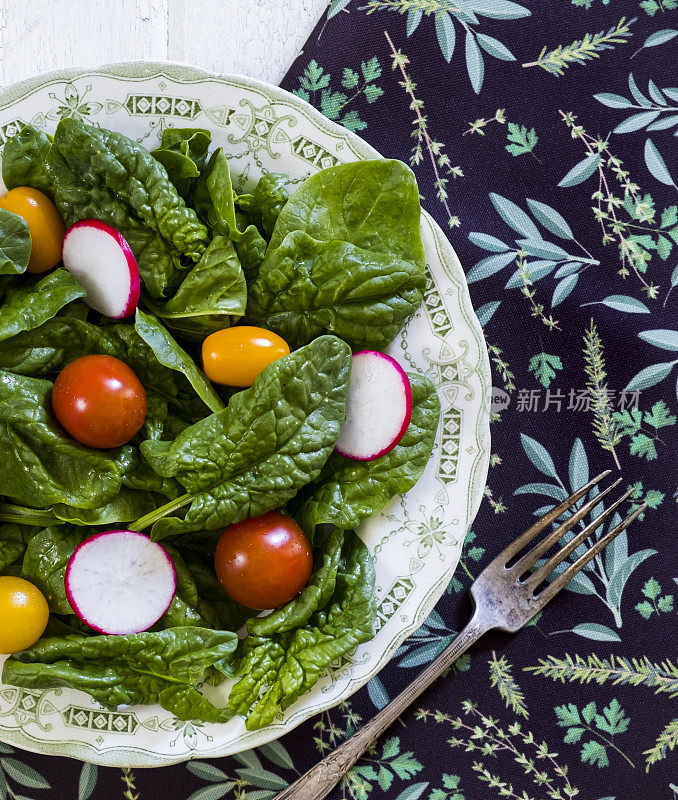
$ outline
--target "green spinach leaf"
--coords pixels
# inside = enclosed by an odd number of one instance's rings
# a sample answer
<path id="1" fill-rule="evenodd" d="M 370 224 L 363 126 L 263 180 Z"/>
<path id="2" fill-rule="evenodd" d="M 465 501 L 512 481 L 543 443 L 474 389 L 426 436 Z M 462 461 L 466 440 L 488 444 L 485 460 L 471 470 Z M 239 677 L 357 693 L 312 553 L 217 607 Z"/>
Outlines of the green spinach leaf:
<path id="1" fill-rule="evenodd" d="M 224 630 L 238 631 L 254 611 L 239 604 L 228 596 L 221 586 L 212 568 L 205 564 L 203 560 L 191 554 L 187 554 L 184 559 L 194 581 L 200 599 L 203 603 L 203 609 L 208 604 L 214 617 L 215 627 Z"/>
<path id="2" fill-rule="evenodd" d="M 213 628 L 218 628 L 218 621 L 215 613 L 208 603 L 204 603 L 199 595 L 195 580 L 180 553 L 169 544 L 166 548 L 172 559 L 176 570 L 177 584 L 175 594 L 168 609 L 155 626 L 159 629 L 190 626 Z"/>
<path id="3" fill-rule="evenodd" d="M 62 614 L 74 614 L 73 610 L 67 598 L 64 581 L 67 563 L 77 546 L 87 537 L 88 533 L 79 528 L 68 525 L 61 525 L 47 528 L 33 536 L 27 544 L 22 570 L 22 576 L 38 587 L 46 597 L 51 612 Z"/>
<path id="4" fill-rule="evenodd" d="M 240 196 L 236 198 L 236 205 L 261 231 L 268 241 L 270 240 L 275 223 L 283 207 L 289 198 L 290 194 L 287 187 L 289 177 L 283 174 L 271 172 L 262 176 L 250 194 Z"/>
<path id="5" fill-rule="evenodd" d="M 35 188 L 53 198 L 53 178 L 47 165 L 47 158 L 53 141 L 52 137 L 30 125 L 26 125 L 7 141 L 2 153 L 2 175 L 4 183 L 9 190 L 23 185 Z"/>
<path id="6" fill-rule="evenodd" d="M 85 291 L 75 277 L 63 269 L 57 269 L 34 284 L 11 289 L 6 294 L 0 310 L 0 341 L 8 339 L 23 331 L 34 329 L 55 316 L 58 311 L 73 301 L 85 295 Z"/>
<path id="7" fill-rule="evenodd" d="M 121 487 L 121 475 L 114 461 L 102 452 L 83 447 L 64 435 L 51 415 L 50 404 L 51 382 L 0 371 L 0 448 L 3 453 L 3 467 L 0 471 L 0 493 L 21 503 L 43 507 L 64 503 L 80 508 L 93 509 L 105 504 L 118 494 Z"/>
<path id="8" fill-rule="evenodd" d="M 51 508 L 58 520 L 81 526 L 106 525 L 114 523 L 121 523 L 130 522 L 153 511 L 157 505 L 150 491 L 140 491 L 123 486 L 117 496 L 105 505 L 95 509 L 80 509 L 64 504 L 56 504 Z"/>
<path id="9" fill-rule="evenodd" d="M 200 171 L 204 165 L 209 147 L 211 143 L 211 134 L 209 130 L 197 128 L 165 128 L 162 133 L 160 147 L 150 152 L 165 168 L 170 179 L 181 196 L 186 198 L 194 187 L 200 175 Z"/>
<path id="10" fill-rule="evenodd" d="M 257 277 L 249 286 L 247 318 L 252 324 L 261 325 L 278 333 L 292 346 L 300 346 L 325 332 L 332 332 L 347 341 L 354 349 L 365 348 L 383 349 L 392 341 L 407 319 L 421 304 L 425 279 L 423 271 L 415 263 L 373 250 L 366 250 L 345 241 L 317 241 L 299 230 L 289 234 L 278 247 L 268 250 Z"/>
<path id="11" fill-rule="evenodd" d="M 237 645 L 237 637 L 234 633 L 195 627 L 183 627 L 129 635 L 53 638 L 41 639 L 33 646 L 13 655 L 4 664 L 2 682 L 34 689 L 65 686 L 85 691 L 96 701 L 113 709 L 122 704 L 158 704 L 181 720 L 196 719 L 209 722 L 222 722 L 229 718 L 228 710 L 219 710 L 197 691 L 196 686 L 208 668 L 230 656 Z"/>
<path id="12" fill-rule="evenodd" d="M 345 402 L 349 380 L 351 356 L 349 346 L 335 337 L 321 337 L 294 353 L 276 361 L 263 370 L 250 388 L 235 394 L 225 410 L 214 414 L 188 428 L 173 442 L 144 441 L 140 446 L 142 454 L 159 475 L 176 478 L 188 491 L 182 504 L 191 504 L 184 518 L 163 516 L 178 508 L 180 499 L 137 522 L 136 526 L 144 527 L 154 522 L 152 537 L 156 539 L 193 531 L 217 529 L 250 516 L 257 516 L 281 505 L 317 475 L 331 452 L 345 416 Z"/>
<path id="13" fill-rule="evenodd" d="M 409 374 L 412 391 L 412 418 L 406 433 L 396 447 L 381 458 L 362 462 L 345 458 L 335 453 L 331 455 L 317 479 L 293 500 L 292 511 L 295 518 L 309 534 L 320 523 L 331 523 L 342 529 L 353 529 L 361 522 L 382 510 L 394 496 L 408 491 L 422 475 L 433 449 L 440 411 L 440 402 L 434 386 L 426 376 Z"/>
<path id="14" fill-rule="evenodd" d="M 18 524 L 2 524 L 0 527 L 0 572 L 16 562 L 23 556 L 26 546 L 20 528 Z"/>
<path id="15" fill-rule="evenodd" d="M 174 296 L 161 306 L 149 304 L 156 314 L 163 319 L 168 326 L 190 339 L 202 341 L 207 335 L 230 325 L 232 317 L 244 316 L 247 300 L 247 287 L 244 274 L 232 242 L 225 236 L 215 235 L 198 263 L 184 279 Z"/>
<path id="16" fill-rule="evenodd" d="M 240 645 L 240 658 L 235 670 L 240 679 L 231 690 L 229 706 L 236 713 L 246 715 L 246 729 L 251 730 L 261 728 L 273 721 L 279 712 L 285 710 L 316 683 L 329 665 L 359 644 L 373 638 L 376 603 L 374 596 L 374 570 L 372 556 L 356 534 L 350 534 L 346 539 L 332 597 L 328 605 L 312 614 L 307 623 L 287 632 L 270 636 L 247 636 Z"/>
<path id="17" fill-rule="evenodd" d="M 0 275 L 11 275 L 24 273 L 29 261 L 31 249 L 31 241 L 28 224 L 21 216 L 5 209 L 0 209 Z"/>
<path id="18" fill-rule="evenodd" d="M 134 326 L 137 333 L 152 351 L 160 364 L 184 375 L 197 394 L 209 409 L 214 412 L 222 410 L 225 405 L 205 375 L 197 366 L 193 359 L 174 339 L 166 328 L 154 316 L 137 309 Z"/>

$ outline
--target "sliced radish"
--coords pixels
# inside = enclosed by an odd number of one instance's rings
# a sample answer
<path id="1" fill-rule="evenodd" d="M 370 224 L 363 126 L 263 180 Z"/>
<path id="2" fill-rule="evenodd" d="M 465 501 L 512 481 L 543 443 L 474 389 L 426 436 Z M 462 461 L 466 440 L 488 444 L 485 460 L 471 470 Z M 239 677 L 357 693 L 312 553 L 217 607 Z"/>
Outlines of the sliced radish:
<path id="1" fill-rule="evenodd" d="M 381 352 L 365 350 L 357 352 L 353 356 L 350 386 L 346 403 L 346 417 L 334 449 L 341 455 L 354 460 L 369 461 L 383 456 L 396 446 L 407 430 L 412 415 L 412 398 L 410 382 L 402 367 L 391 357 Z"/>
<path id="2" fill-rule="evenodd" d="M 78 617 L 90 627 L 102 633 L 120 635 L 145 631 L 158 621 L 170 605 L 176 589 L 176 571 L 172 559 L 164 548 L 139 532 L 124 530 L 116 530 L 97 534 L 87 539 L 76 548 L 67 565 L 65 577 L 65 589 L 70 604 Z"/>
<path id="3" fill-rule="evenodd" d="M 68 229 L 64 237 L 62 248 L 62 258 L 65 268 L 75 276 L 87 292 L 84 302 L 92 308 L 113 319 L 124 319 L 134 313 L 140 297 L 140 278 L 137 262 L 131 249 L 124 237 L 112 226 L 97 220 L 90 219 L 77 222 Z"/>

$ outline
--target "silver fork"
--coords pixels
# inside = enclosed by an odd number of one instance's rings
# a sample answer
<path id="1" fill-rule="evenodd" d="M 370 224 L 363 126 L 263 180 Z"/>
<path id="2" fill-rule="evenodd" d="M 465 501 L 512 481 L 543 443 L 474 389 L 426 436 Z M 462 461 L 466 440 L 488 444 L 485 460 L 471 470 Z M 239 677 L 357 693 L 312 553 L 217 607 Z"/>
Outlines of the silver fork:
<path id="1" fill-rule="evenodd" d="M 597 476 L 538 520 L 504 549 L 478 576 L 470 588 L 474 609 L 470 621 L 446 649 L 401 693 L 347 740 L 274 798 L 274 800 L 323 800 L 367 749 L 448 667 L 486 632 L 495 629 L 511 633 L 517 632 L 563 588 L 574 576 L 647 508 L 647 504 L 642 505 L 604 535 L 551 582 L 540 588 L 552 571 L 580 546 L 601 525 L 610 519 L 620 505 L 631 495 L 633 490 L 627 491 L 535 570 L 529 571 L 562 537 L 582 520 L 620 483 L 621 478 L 583 504 L 570 516 L 517 560 L 518 554 L 538 535 L 581 499 L 604 478 L 611 473 L 607 470 Z"/>

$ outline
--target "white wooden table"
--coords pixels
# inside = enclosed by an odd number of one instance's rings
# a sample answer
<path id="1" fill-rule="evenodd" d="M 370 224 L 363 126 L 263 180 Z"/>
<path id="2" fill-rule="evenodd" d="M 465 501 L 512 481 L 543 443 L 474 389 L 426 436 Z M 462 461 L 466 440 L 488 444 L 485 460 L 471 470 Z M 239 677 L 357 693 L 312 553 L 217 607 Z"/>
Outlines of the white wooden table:
<path id="1" fill-rule="evenodd" d="M 273 83 L 280 81 L 327 4 L 327 0 L 0 0 L 0 88 L 45 71 L 66 67 L 98 66 L 112 62 L 134 60 L 170 60 L 184 62 L 217 72 L 241 73 Z"/>

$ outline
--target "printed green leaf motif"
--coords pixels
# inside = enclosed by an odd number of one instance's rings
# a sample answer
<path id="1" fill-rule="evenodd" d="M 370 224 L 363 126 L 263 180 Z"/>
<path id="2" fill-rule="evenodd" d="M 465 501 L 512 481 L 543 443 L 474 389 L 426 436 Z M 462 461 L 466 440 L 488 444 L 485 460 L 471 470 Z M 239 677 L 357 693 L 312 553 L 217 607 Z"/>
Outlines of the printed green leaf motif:
<path id="1" fill-rule="evenodd" d="M 647 139 L 645 145 L 644 154 L 646 166 L 652 175 L 659 181 L 664 184 L 675 187 L 675 183 L 669 172 L 665 162 L 663 158 L 652 141 Z"/>
<path id="2" fill-rule="evenodd" d="M 51 414 L 50 399 L 52 384 L 48 381 L 20 376 L 0 370 L 0 442 L 4 455 L 3 468 L 0 472 L 0 493 L 21 503 L 42 507 L 50 506 L 54 503 L 64 503 L 80 508 L 97 508 L 115 497 L 121 487 L 121 477 L 117 465 L 103 452 L 90 449 L 77 444 L 63 433 Z"/>
<path id="3" fill-rule="evenodd" d="M 571 169 L 561 180 L 558 185 L 560 187 L 570 187 L 581 183 L 591 176 L 597 169 L 600 163 L 601 157 L 599 153 L 591 153 Z"/>
<path id="4" fill-rule="evenodd" d="M 533 373 L 535 377 L 544 387 L 548 387 L 556 374 L 555 370 L 562 370 L 563 368 L 561 360 L 559 356 L 542 352 L 535 355 L 531 358 L 528 366 L 528 370 Z"/>
<path id="5" fill-rule="evenodd" d="M 258 516 L 285 503 L 304 485 L 316 477 L 330 454 L 344 419 L 350 369 L 350 348 L 335 337 L 326 336 L 271 364 L 262 371 L 251 387 L 234 395 L 226 408 L 187 428 L 172 442 L 145 441 L 141 445 L 142 454 L 160 476 L 177 478 L 188 494 L 138 521 L 135 526 L 145 527 L 155 522 L 152 532 L 153 539 L 200 530 L 212 530 L 251 516 Z M 185 518 L 163 516 L 189 503 Z"/>
<path id="6" fill-rule="evenodd" d="M 181 720 L 197 719 L 214 722 L 225 721 L 229 715 L 226 710 L 218 710 L 194 688 L 209 667 L 231 656 L 237 645 L 237 634 L 230 632 L 185 627 L 121 636 L 104 636 L 56 638 L 51 636 L 12 656 L 4 663 L 2 682 L 33 689 L 67 686 L 85 691 L 97 701 L 113 709 L 122 704 L 147 704 L 158 703 Z"/>
<path id="7" fill-rule="evenodd" d="M 31 240 L 28 225 L 21 216 L 5 209 L 0 209 L 0 275 L 6 275 L 19 274 L 25 272 L 29 260 L 31 249 Z"/>
<path id="8" fill-rule="evenodd" d="M 527 198 L 527 203 L 535 219 L 545 227 L 548 231 L 561 238 L 569 240 L 573 240 L 574 236 L 570 226 L 558 211 L 544 203 Z"/>
<path id="9" fill-rule="evenodd" d="M 596 703 L 592 701 L 582 708 L 580 712 L 577 706 L 571 703 L 554 708 L 558 725 L 567 729 L 564 738 L 565 743 L 574 744 L 583 740 L 581 750 L 581 761 L 601 768 L 609 766 L 608 747 L 617 752 L 633 767 L 633 763 L 610 738 L 628 731 L 630 721 L 621 707 L 617 699 L 613 698 L 609 704 L 602 709 L 602 713 L 597 712 Z"/>
<path id="10" fill-rule="evenodd" d="M 631 379 L 625 388 L 628 391 L 636 391 L 650 388 L 665 379 L 671 372 L 677 362 L 665 362 L 652 365 L 641 370 Z"/>
<path id="11" fill-rule="evenodd" d="M 642 331 L 638 335 L 639 338 L 647 342 L 655 347 L 671 351 L 678 351 L 678 330 L 660 329 Z"/>
<path id="12" fill-rule="evenodd" d="M 291 507 L 296 520 L 311 534 L 315 526 L 322 523 L 330 523 L 344 530 L 353 529 L 361 522 L 382 510 L 395 495 L 403 494 L 411 488 L 421 476 L 430 457 L 438 424 L 440 404 L 435 388 L 429 379 L 423 376 L 409 374 L 412 391 L 412 418 L 406 433 L 396 447 L 384 456 L 373 461 L 359 462 L 345 458 L 335 453 L 331 455 L 315 481 L 307 486 L 294 501 Z"/>
<path id="13" fill-rule="evenodd" d="M 610 308 L 627 313 L 631 313 L 635 314 L 642 313 L 650 313 L 648 307 L 641 301 L 633 297 L 625 295 L 610 295 L 597 302 Z M 583 305 L 591 305 L 592 303 Z"/>
<path id="14" fill-rule="evenodd" d="M 85 291 L 74 276 L 62 269 L 57 269 L 32 285 L 21 285 L 7 290 L 0 306 L 0 342 L 10 338 L 23 331 L 34 329 L 53 317 L 67 304 L 85 295 Z"/>
<path id="15" fill-rule="evenodd" d="M 495 193 L 490 193 L 489 197 L 494 207 L 505 223 L 529 240 L 536 241 L 541 241 L 542 238 L 537 227 L 526 213 L 515 203 L 502 196 Z"/>
<path id="16" fill-rule="evenodd" d="M 509 121 L 507 129 L 507 141 L 510 143 L 504 148 L 515 157 L 527 153 L 532 153 L 538 141 L 538 137 L 534 128 L 528 129 L 523 125 L 519 125 Z"/>
<path id="17" fill-rule="evenodd" d="M 525 434 L 521 434 L 521 443 L 528 458 L 536 468 L 549 477 L 558 478 L 553 460 L 546 449 L 538 442 Z"/>
<path id="18" fill-rule="evenodd" d="M 442 55 L 449 64 L 454 53 L 456 37 L 454 25 L 451 17 L 449 13 L 444 12 L 435 15 L 435 29 L 438 42 Z"/>

